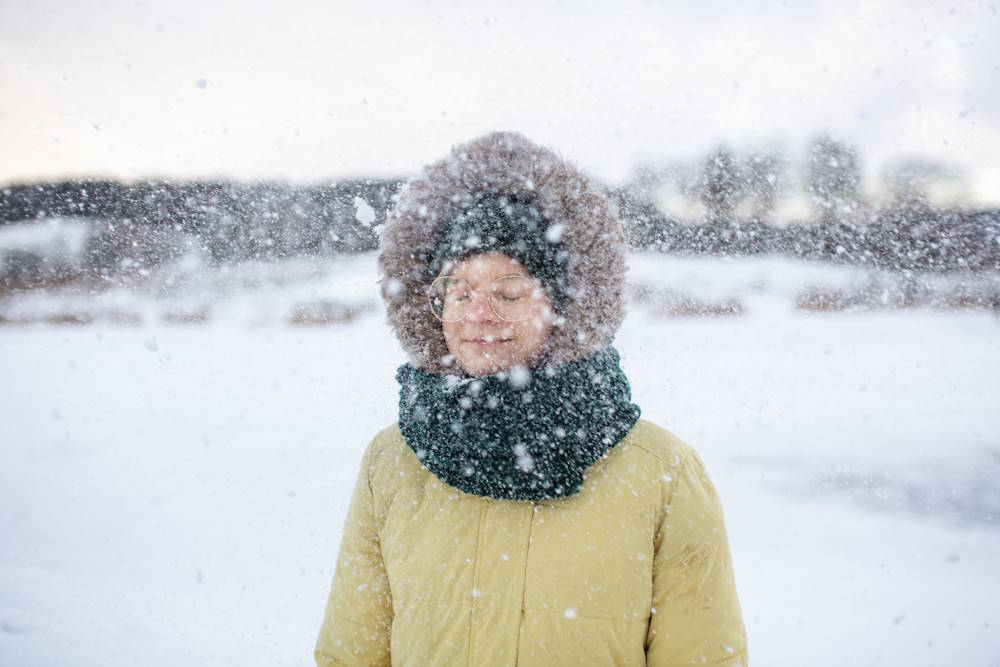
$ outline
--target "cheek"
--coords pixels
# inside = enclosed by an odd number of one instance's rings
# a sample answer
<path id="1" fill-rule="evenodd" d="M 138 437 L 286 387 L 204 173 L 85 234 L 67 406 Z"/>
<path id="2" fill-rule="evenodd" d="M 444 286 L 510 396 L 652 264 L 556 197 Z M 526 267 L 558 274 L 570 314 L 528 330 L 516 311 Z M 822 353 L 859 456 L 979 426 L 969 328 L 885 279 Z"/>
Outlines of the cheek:
<path id="1" fill-rule="evenodd" d="M 453 352 L 453 343 L 457 338 L 457 327 L 456 323 L 442 323 L 442 329 L 446 344 L 448 346 L 449 350 Z"/>
<path id="2" fill-rule="evenodd" d="M 546 343 L 550 335 L 551 327 L 547 319 L 540 317 L 532 318 L 521 323 L 519 334 L 519 338 L 525 343 L 525 347 L 534 348 L 542 345 Z"/>
<path id="3" fill-rule="evenodd" d="M 549 330 L 549 319 L 542 317 L 535 317 L 528 320 L 528 325 L 530 330 L 539 334 L 543 334 Z"/>

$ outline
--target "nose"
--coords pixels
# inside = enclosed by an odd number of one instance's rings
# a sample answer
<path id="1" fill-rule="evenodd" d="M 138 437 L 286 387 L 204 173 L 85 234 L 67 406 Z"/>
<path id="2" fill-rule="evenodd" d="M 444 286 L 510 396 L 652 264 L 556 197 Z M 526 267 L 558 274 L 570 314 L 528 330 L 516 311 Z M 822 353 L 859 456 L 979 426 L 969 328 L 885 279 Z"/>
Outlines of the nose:
<path id="1" fill-rule="evenodd" d="M 497 319 L 485 292 L 480 290 L 474 290 L 471 294 L 471 299 L 466 317 L 467 320 L 473 322 L 489 322 Z"/>

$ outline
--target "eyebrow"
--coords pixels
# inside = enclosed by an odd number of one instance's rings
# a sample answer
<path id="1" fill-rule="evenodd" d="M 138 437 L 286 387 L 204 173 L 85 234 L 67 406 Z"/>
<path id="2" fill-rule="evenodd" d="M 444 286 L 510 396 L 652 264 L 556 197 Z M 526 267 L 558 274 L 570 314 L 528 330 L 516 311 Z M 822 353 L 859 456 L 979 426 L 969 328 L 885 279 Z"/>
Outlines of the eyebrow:
<path id="1" fill-rule="evenodd" d="M 524 272 L 516 273 L 505 273 L 491 278 L 482 282 L 491 283 L 501 278 L 510 277 L 520 277 L 524 278 L 535 279 L 530 273 Z M 447 273 L 442 275 L 444 275 L 463 280 L 470 284 L 474 284 L 470 278 L 460 273 Z"/>

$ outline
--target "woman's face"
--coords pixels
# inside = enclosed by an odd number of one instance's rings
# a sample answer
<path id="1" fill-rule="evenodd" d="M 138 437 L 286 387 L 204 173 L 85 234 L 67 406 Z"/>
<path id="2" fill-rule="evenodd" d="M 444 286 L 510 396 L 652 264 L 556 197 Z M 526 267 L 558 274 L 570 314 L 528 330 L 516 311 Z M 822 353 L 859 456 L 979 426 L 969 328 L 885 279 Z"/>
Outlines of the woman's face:
<path id="1" fill-rule="evenodd" d="M 470 375 L 481 376 L 507 370 L 519 363 L 528 366 L 540 356 L 550 336 L 552 320 L 552 304 L 540 282 L 533 278 L 519 262 L 501 253 L 491 252 L 467 258 L 446 271 L 460 287 L 458 292 L 450 291 L 444 301 L 443 331 L 448 350 L 460 367 Z M 454 320 L 464 312 L 463 319 Z"/>

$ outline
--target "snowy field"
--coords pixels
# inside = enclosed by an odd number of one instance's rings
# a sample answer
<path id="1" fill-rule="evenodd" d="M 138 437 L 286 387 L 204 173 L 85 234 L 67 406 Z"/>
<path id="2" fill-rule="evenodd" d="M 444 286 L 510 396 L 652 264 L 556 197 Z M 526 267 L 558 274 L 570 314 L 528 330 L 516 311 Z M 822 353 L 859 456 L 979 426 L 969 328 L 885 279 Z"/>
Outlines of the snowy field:
<path id="1" fill-rule="evenodd" d="M 89 326 L 0 325 L 0 665 L 309 665 L 332 573 L 347 502 L 367 440 L 395 418 L 395 367 L 404 360 L 378 301 L 373 255 L 302 269 L 298 282 L 257 279 L 189 284 L 151 296 L 133 291 L 25 295 L 1 304 L 10 321 L 42 311 L 113 308 L 139 314 L 116 325 L 97 316 Z M 807 314 L 792 308 L 796 291 L 806 284 L 841 286 L 858 279 L 857 271 L 774 260 L 700 261 L 647 256 L 632 258 L 631 287 L 682 288 L 702 300 L 739 299 L 743 316 L 666 318 L 653 300 L 636 298 L 617 343 L 644 416 L 669 428 L 699 449 L 724 501 L 753 666 L 1000 665 L 1000 321 L 992 313 L 923 309 Z M 319 300 L 357 305 L 346 323 L 298 326 L 286 317 L 295 302 Z M 164 320 L 164 312 L 211 307 L 211 316 Z"/>

